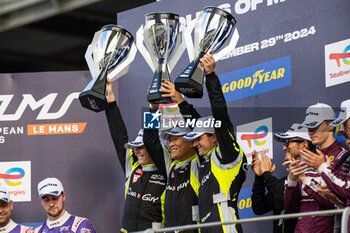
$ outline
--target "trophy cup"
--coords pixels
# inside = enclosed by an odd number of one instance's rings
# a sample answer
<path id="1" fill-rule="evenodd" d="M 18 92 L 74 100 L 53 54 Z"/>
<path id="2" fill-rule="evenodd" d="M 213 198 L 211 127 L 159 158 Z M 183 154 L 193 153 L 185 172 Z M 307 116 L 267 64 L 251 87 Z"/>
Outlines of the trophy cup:
<path id="1" fill-rule="evenodd" d="M 146 15 L 145 16 L 145 26 L 141 25 L 136 35 L 136 44 L 140 52 L 154 73 L 154 74 L 147 98 L 148 102 L 159 103 L 167 103 L 171 102 L 171 98 L 162 98 L 162 93 L 158 91 L 162 88 L 161 83 L 166 80 L 170 81 L 170 73 L 186 47 L 185 48 L 184 38 L 182 38 L 180 43 L 179 32 L 185 29 L 184 28 L 183 23 L 180 23 L 178 14 L 168 13 L 151 13 Z M 145 43 L 146 47 L 144 46 L 143 42 Z"/>
<path id="2" fill-rule="evenodd" d="M 201 98 L 203 95 L 203 88 L 202 88 L 204 76 L 204 70 L 199 67 L 200 59 L 207 53 L 214 53 L 223 47 L 221 51 L 216 54 L 212 54 L 216 62 L 217 61 L 234 49 L 239 37 L 237 30 L 236 29 L 229 43 L 225 43 L 232 33 L 236 20 L 229 12 L 216 7 L 206 7 L 197 18 L 190 22 L 186 29 L 185 34 L 187 48 L 190 59 L 194 59 L 178 77 L 175 81 L 175 89 L 190 98 Z M 191 33 L 195 25 L 195 31 L 194 35 L 195 43 L 194 53 Z M 226 46 L 222 45 L 226 44 Z"/>
<path id="3" fill-rule="evenodd" d="M 90 82 L 80 94 L 79 97 L 80 102 L 83 107 L 91 110 L 97 112 L 104 110 L 108 104 L 106 97 L 106 88 L 107 76 L 113 81 L 127 73 L 129 66 L 134 59 L 137 51 L 135 46 L 133 43 L 134 40 L 132 35 L 125 29 L 117 25 L 105 25 L 100 31 L 96 32 L 92 41 L 88 47 L 85 56 L 90 72 L 93 78 Z"/>

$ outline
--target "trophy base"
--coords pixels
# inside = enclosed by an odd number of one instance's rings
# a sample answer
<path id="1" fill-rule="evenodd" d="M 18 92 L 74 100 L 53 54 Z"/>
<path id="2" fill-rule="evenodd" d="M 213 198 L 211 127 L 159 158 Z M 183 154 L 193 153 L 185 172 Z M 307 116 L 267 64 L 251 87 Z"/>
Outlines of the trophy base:
<path id="1" fill-rule="evenodd" d="M 151 103 L 158 104 L 166 104 L 174 102 L 170 99 L 172 98 L 166 97 L 167 98 L 160 96 L 163 94 L 159 92 L 152 94 L 148 94 L 147 97 L 147 101 Z"/>
<path id="2" fill-rule="evenodd" d="M 202 98 L 203 94 L 203 89 L 202 85 L 192 79 L 188 78 L 177 78 L 175 81 L 175 89 L 184 95 L 189 98 Z"/>
<path id="3" fill-rule="evenodd" d="M 98 112 L 105 110 L 108 106 L 108 102 L 107 101 L 106 96 L 92 90 L 90 90 L 80 93 L 79 98 L 79 100 L 82 106 L 83 107 L 93 111 Z"/>

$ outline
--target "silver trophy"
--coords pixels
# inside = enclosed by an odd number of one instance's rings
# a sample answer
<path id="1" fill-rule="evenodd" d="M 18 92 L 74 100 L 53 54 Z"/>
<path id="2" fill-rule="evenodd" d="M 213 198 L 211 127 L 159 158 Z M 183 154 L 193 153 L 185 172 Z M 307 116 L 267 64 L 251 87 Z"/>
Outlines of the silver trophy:
<path id="1" fill-rule="evenodd" d="M 91 110 L 97 112 L 104 110 L 108 104 L 106 97 L 106 87 L 107 77 L 113 81 L 127 73 L 129 66 L 134 59 L 137 51 L 136 47 L 133 42 L 134 38 L 127 30 L 120 26 L 116 25 L 105 25 L 101 30 L 95 33 L 94 37 L 85 54 L 86 60 L 93 78 L 90 82 L 80 94 L 79 97 L 80 102 L 83 107 Z"/>
<path id="2" fill-rule="evenodd" d="M 232 36 L 230 41 L 228 40 L 233 31 L 236 21 L 234 17 L 228 12 L 222 9 L 215 7 L 206 7 L 197 18 L 192 21 L 187 27 L 185 34 L 187 47 L 190 59 L 192 61 L 180 75 L 179 75 L 175 81 L 175 89 L 190 98 L 201 98 L 203 94 L 204 70 L 199 67 L 200 59 L 207 53 L 211 53 L 216 61 L 217 61 L 235 48 L 237 42 L 239 37 L 237 30 L 236 29 L 233 36 Z M 194 40 L 195 39 L 194 45 L 195 45 L 193 53 L 193 46 L 191 33 L 195 26 Z M 216 54 L 212 54 L 220 50 L 222 50 Z"/>
<path id="3" fill-rule="evenodd" d="M 136 36 L 136 43 L 139 50 L 154 73 L 152 81 L 147 98 L 148 102 L 159 103 L 167 103 L 171 102 L 171 98 L 163 98 L 159 89 L 161 89 L 161 83 L 166 80 L 170 80 L 170 73 L 178 60 L 185 49 L 184 38 L 179 38 L 180 28 L 180 23 L 178 14 L 168 13 L 151 13 L 146 15 L 145 16 L 145 26 L 141 25 Z M 181 26 L 181 30 L 183 30 L 184 26 Z M 144 46 L 143 42 L 145 43 L 146 47 Z"/>

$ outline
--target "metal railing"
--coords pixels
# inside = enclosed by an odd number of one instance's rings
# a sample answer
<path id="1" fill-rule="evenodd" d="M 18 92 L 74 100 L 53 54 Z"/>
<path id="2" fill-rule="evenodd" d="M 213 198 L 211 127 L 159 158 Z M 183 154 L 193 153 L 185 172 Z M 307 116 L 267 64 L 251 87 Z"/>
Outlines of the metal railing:
<path id="1" fill-rule="evenodd" d="M 273 220 L 286 219 L 296 218 L 310 216 L 318 216 L 329 215 L 342 214 L 341 225 L 341 233 L 348 233 L 348 221 L 350 214 L 350 207 L 347 207 L 343 209 L 328 210 L 298 213 L 281 215 L 265 216 L 249 218 L 226 222 L 213 222 L 201 224 L 195 224 L 182 226 L 162 228 L 148 229 L 144 231 L 133 232 L 136 233 L 144 233 L 171 232 L 185 230 L 190 230 L 200 228 L 205 228 L 219 226 L 223 225 L 240 224 L 254 222 L 269 221 Z"/>

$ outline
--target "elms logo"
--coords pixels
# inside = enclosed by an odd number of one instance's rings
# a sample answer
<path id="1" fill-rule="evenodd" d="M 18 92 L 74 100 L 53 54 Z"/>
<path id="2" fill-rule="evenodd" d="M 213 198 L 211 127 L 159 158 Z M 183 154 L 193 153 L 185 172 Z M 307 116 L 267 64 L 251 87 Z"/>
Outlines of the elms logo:
<path id="1" fill-rule="evenodd" d="M 325 59 L 326 87 L 337 85 L 345 82 L 349 82 L 350 80 L 350 39 L 345 40 L 330 44 L 325 45 Z"/>
<path id="2" fill-rule="evenodd" d="M 19 162 L 0 162 L 0 184 L 5 186 L 9 193 L 12 200 L 18 202 L 31 201 L 31 161 L 21 161 Z"/>
<path id="3" fill-rule="evenodd" d="M 237 126 L 237 140 L 239 144 L 244 152 L 247 158 L 249 165 L 252 161 L 252 154 L 255 150 L 259 154 L 265 152 L 268 157 L 272 158 L 273 154 L 273 143 L 272 118 L 268 118 L 261 120 L 242 125 Z"/>
<path id="4" fill-rule="evenodd" d="M 222 84 L 222 90 L 224 94 L 226 101 L 229 102 L 236 100 L 263 93 L 291 85 L 291 57 L 287 56 L 274 60 L 238 70 L 223 74 L 219 75 L 220 81 Z"/>
<path id="5" fill-rule="evenodd" d="M 12 121 L 15 122 L 21 120 L 25 112 L 30 110 L 33 111 L 39 111 L 35 119 L 36 121 L 45 120 L 55 120 L 63 117 L 67 112 L 75 99 L 79 97 L 79 92 L 74 92 L 67 96 L 57 112 L 52 112 L 51 109 L 56 107 L 55 100 L 59 93 L 51 93 L 39 100 L 36 100 L 32 94 L 22 94 L 22 99 L 14 113 L 5 113 L 9 109 L 11 109 L 11 103 L 15 95 L 0 95 L 0 122 L 8 122 Z M 53 124 L 55 123 L 43 124 L 27 124 L 27 135 L 42 135 L 65 134 L 79 134 L 83 132 L 87 124 L 86 122 L 69 123 L 61 123 Z M 24 134 L 24 126 L 17 126 L 17 128 L 11 127 L 5 127 L 0 133 L 5 134 Z M 0 136 L 0 143 L 5 143 L 5 136 Z M 17 105 L 16 100 L 13 105 Z M 6 132 L 10 131 L 10 133 Z"/>

